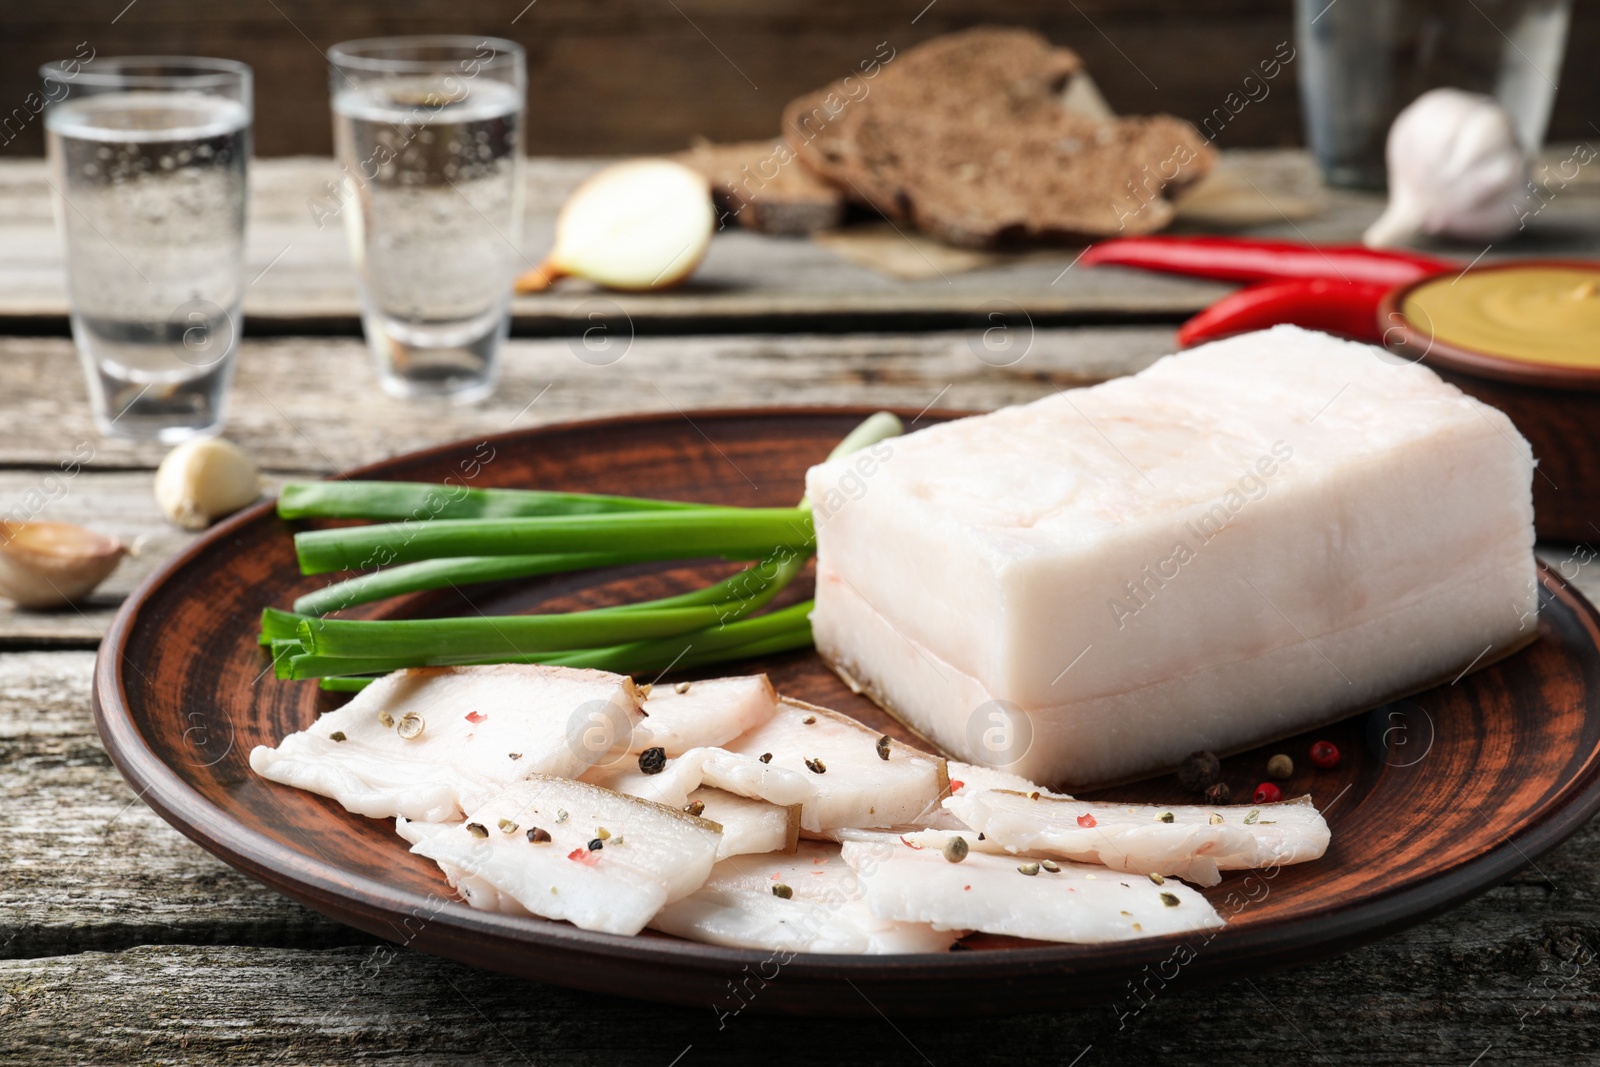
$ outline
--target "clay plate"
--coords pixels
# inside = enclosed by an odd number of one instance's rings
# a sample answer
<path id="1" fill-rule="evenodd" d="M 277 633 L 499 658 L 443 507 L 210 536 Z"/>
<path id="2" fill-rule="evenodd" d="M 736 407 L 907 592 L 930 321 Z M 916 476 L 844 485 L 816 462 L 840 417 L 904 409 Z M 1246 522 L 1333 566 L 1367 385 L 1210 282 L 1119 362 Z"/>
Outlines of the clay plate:
<path id="1" fill-rule="evenodd" d="M 1237 793 L 1253 790 L 1272 751 L 1289 752 L 1298 765 L 1284 795 L 1309 792 L 1328 814 L 1334 844 L 1321 862 L 1231 875 L 1207 894 L 1230 922 L 1217 934 L 1093 946 L 1060 946 L 977 936 L 948 954 L 890 957 L 785 956 L 697 945 L 650 933 L 632 938 L 585 932 L 561 923 L 487 915 L 458 902 L 433 864 L 409 854 L 387 823 L 351 815 L 330 801 L 256 778 L 247 767 L 248 750 L 303 727 L 342 698 L 273 678 L 255 638 L 261 606 L 284 605 L 325 579 L 298 574 L 287 525 L 264 503 L 216 527 L 145 582 L 125 604 L 102 643 L 93 688 L 98 727 L 112 758 L 137 793 L 175 827 L 238 869 L 320 912 L 392 941 L 479 966 L 574 987 L 729 1011 L 850 1014 L 1006 1013 L 1114 999 L 1136 1009 L 1132 984 L 1195 982 L 1305 963 L 1405 928 L 1495 885 L 1570 835 L 1600 807 L 1600 617 L 1580 595 L 1543 569 L 1539 639 L 1520 653 L 1414 698 L 1319 731 L 1345 753 L 1337 769 L 1316 770 L 1305 757 L 1312 734 L 1228 758 L 1224 776 Z M 625 493 L 773 507 L 799 498 L 804 471 L 868 412 L 832 409 L 716 412 L 566 424 L 441 447 L 367 467 L 360 476 L 437 481 L 475 471 L 471 484 Z M 567 608 L 677 589 L 726 568 L 709 564 L 557 577 L 467 591 L 486 612 Z M 904 739 L 908 736 L 804 651 L 749 664 L 791 695 L 839 708 Z M 442 596 L 421 594 L 359 609 L 357 616 L 409 616 L 471 608 Z M 1170 777 L 1118 788 L 1118 798 L 1177 803 L 1188 799 Z"/>

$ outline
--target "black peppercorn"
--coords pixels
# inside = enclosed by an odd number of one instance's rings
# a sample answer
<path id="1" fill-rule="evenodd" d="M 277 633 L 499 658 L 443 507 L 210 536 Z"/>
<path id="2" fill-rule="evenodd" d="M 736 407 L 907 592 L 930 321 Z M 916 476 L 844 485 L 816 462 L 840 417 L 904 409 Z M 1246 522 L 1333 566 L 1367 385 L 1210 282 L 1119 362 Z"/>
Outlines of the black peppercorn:
<path id="1" fill-rule="evenodd" d="M 1231 791 L 1227 784 L 1219 781 L 1206 788 L 1204 792 L 1204 799 L 1207 804 L 1216 805 L 1227 805 L 1231 799 Z"/>
<path id="2" fill-rule="evenodd" d="M 1179 766 L 1177 774 L 1180 785 L 1187 790 L 1194 792 L 1203 792 L 1221 778 L 1221 766 L 1218 757 L 1209 751 L 1197 751 L 1189 755 Z"/>
<path id="3" fill-rule="evenodd" d="M 645 749 L 638 757 L 639 770 L 646 775 L 652 775 L 660 773 L 664 770 L 667 760 L 663 747 L 656 746 Z"/>

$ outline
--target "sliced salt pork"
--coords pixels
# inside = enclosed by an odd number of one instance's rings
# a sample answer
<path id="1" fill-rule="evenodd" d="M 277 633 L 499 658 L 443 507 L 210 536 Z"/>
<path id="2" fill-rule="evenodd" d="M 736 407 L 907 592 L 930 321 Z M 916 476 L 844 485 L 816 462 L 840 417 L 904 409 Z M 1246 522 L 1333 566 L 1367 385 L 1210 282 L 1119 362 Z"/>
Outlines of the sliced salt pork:
<path id="1" fill-rule="evenodd" d="M 859 871 L 864 884 L 868 906 L 881 919 L 930 924 L 936 929 L 963 929 L 1046 941 L 1091 944 L 1212 929 L 1223 925 L 1223 920 L 1199 892 L 1172 879 L 1156 880 L 1089 865 L 971 851 L 961 862 L 951 863 L 936 849 L 914 847 L 890 838 L 877 841 L 848 841 L 841 846 L 844 859 Z"/>
<path id="2" fill-rule="evenodd" d="M 968 826 L 1010 851 L 1055 856 L 1139 874 L 1179 876 L 1204 886 L 1220 882 L 1219 871 L 1288 865 L 1321 858 L 1330 843 L 1330 828 L 1308 796 L 1273 804 L 1217 806 L 1116 804 L 995 790 L 949 798 L 943 805 Z"/>
<path id="3" fill-rule="evenodd" d="M 667 757 L 676 757 L 693 748 L 721 745 L 758 726 L 770 718 L 777 705 L 777 695 L 765 674 L 704 680 L 652 686 L 642 708 L 646 717 L 635 729 L 630 750 L 636 754 L 652 747 L 661 747 Z"/>
<path id="4" fill-rule="evenodd" d="M 818 571 L 813 627 L 818 651 L 842 675 L 952 756 L 1067 789 L 1134 777 L 1175 766 L 1192 750 L 1230 751 L 1314 727 L 1495 660 L 1534 638 L 1537 613 L 1529 447 L 1505 415 L 1447 385 L 1425 366 L 1403 363 L 1377 349 L 1289 326 L 1209 344 L 1159 361 L 1138 375 L 931 427 L 810 469 L 807 481 L 817 529 Z"/>
<path id="5" fill-rule="evenodd" d="M 650 924 L 653 929 L 709 944 L 776 951 L 851 954 L 945 952 L 958 937 L 959 931 L 936 931 L 928 924 L 879 919 L 865 903 L 860 876 L 842 859 L 837 845 L 809 841 L 801 843 L 794 855 L 742 856 L 718 863 L 703 887 L 692 895 L 663 909 Z"/>
<path id="6" fill-rule="evenodd" d="M 756 795 L 780 804 L 801 802 L 801 829 L 813 832 L 845 827 L 868 828 L 907 825 L 936 803 L 949 787 L 945 762 L 891 739 L 840 713 L 785 698 L 768 722 L 723 747 L 722 753 L 711 749 L 703 765 L 703 782 L 744 795 Z M 768 790 L 758 792 L 743 782 L 755 767 L 766 767 L 796 775 L 806 791 L 804 797 L 776 796 Z"/>
<path id="7" fill-rule="evenodd" d="M 698 890 L 712 870 L 721 834 L 716 824 L 674 809 L 580 782 L 538 775 L 510 786 L 463 821 L 440 831 L 419 833 L 411 851 L 434 860 L 461 886 L 463 872 L 470 877 L 468 899 L 475 905 L 518 913 L 507 904 L 546 918 L 568 921 L 583 929 L 623 934 L 636 934 L 665 905 Z"/>
<path id="8" fill-rule="evenodd" d="M 265 778 L 333 798 L 348 810 L 371 817 L 442 821 L 459 817 L 481 805 L 502 788 L 535 773 L 572 778 L 625 742 L 640 718 L 640 693 L 628 677 L 607 672 L 548 666 L 508 665 L 416 668 L 397 671 L 374 682 L 341 707 L 319 717 L 308 729 L 287 736 L 277 748 L 259 746 L 250 753 L 251 769 Z"/>
<path id="9" fill-rule="evenodd" d="M 723 831 L 718 853 L 719 861 L 734 856 L 794 852 L 798 846 L 800 823 L 800 805 L 781 806 L 757 799 L 744 797 L 713 788 L 699 788 L 689 795 L 688 810 L 718 824 Z"/>

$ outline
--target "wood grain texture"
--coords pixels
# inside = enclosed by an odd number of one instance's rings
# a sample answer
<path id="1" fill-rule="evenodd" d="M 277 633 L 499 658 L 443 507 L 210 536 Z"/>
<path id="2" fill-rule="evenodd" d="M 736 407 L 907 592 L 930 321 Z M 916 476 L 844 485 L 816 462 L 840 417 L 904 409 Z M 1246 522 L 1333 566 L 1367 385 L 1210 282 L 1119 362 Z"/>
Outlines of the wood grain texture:
<path id="1" fill-rule="evenodd" d="M 1233 872 L 1205 894 L 1229 921 L 1218 934 L 1090 946 L 1051 946 L 977 938 L 953 954 L 856 960 L 801 954 L 756 1009 L 839 1016 L 867 1011 L 838 985 L 848 981 L 884 1009 L 903 1015 L 966 1011 L 982 1015 L 1097 1002 L 1145 968 L 1187 955 L 1173 977 L 1192 984 L 1322 957 L 1403 928 L 1496 884 L 1573 833 L 1600 805 L 1600 614 L 1546 571 L 1537 640 L 1522 651 L 1392 706 L 1225 759 L 1222 774 L 1238 792 L 1254 785 L 1273 751 L 1304 752 L 1318 736 L 1334 740 L 1346 758 L 1333 772 L 1303 766 L 1284 786 L 1286 796 L 1310 794 L 1329 819 L 1334 841 L 1321 861 L 1265 872 Z M 626 938 L 480 912 L 458 903 L 434 866 L 406 852 L 387 823 L 353 816 L 321 797 L 267 783 L 248 770 L 247 752 L 305 726 L 336 701 L 308 684 L 262 680 L 268 657 L 256 642 L 259 607 L 284 604 L 326 582 L 299 574 L 287 525 L 264 506 L 228 522 L 191 547 L 122 609 L 103 643 L 94 690 L 97 724 L 118 767 L 164 817 L 235 866 L 319 910 L 380 936 L 507 973 L 675 1003 L 702 1003 L 765 956 L 649 935 Z M 434 482 L 453 475 L 480 486 L 541 485 L 765 507 L 791 499 L 802 472 L 862 417 L 830 411 L 811 414 L 701 414 L 691 426 L 671 414 L 525 431 L 396 458 L 372 468 L 371 475 Z M 562 576 L 442 595 L 420 594 L 350 609 L 346 617 L 379 618 L 569 610 L 599 595 L 630 601 L 703 584 L 705 569 L 679 565 Z M 768 672 L 781 692 L 843 711 L 904 741 L 908 734 L 806 652 L 746 662 L 742 669 Z M 1166 776 L 1085 796 L 1174 805 L 1190 799 Z M 208 635 L 205 642 L 170 641 L 170 630 Z"/>
<path id="2" fill-rule="evenodd" d="M 245 60 L 257 70 L 257 133 L 263 155 L 328 151 L 327 79 L 319 51 L 352 37 L 440 32 L 509 35 L 528 47 L 533 150 L 560 153 L 678 150 L 696 133 L 723 140 L 770 137 L 784 102 L 845 73 L 885 39 L 901 50 L 937 34 L 984 22 L 1030 26 L 1079 51 L 1114 107 L 1126 113 L 1170 111 L 1199 121 L 1292 34 L 1291 6 L 1269 0 L 1087 0 L 1065 5 L 1036 0 L 967 0 L 862 6 L 839 0 L 685 0 L 669 5 L 645 1 L 499 0 L 465 9 L 437 0 L 408 0 L 368 6 L 277 0 L 273 4 L 217 5 L 191 0 L 142 0 L 125 14 L 117 0 L 54 8 L 13 1 L 4 7 L 9 33 L 0 48 L 0 100 L 20 102 L 36 85 L 33 72 L 44 62 L 74 54 L 86 39 L 104 55 L 161 54 L 216 55 Z M 1600 12 L 1575 4 L 1567 68 L 1551 127 L 1556 136 L 1590 136 L 1585 122 L 1600 111 L 1600 93 L 1580 65 L 1600 47 Z M 1224 130 L 1231 146 L 1294 144 L 1301 134 L 1293 67 L 1265 96 L 1242 110 Z M 39 152 L 37 124 L 23 122 L 0 138 L 10 152 Z"/>
<path id="3" fill-rule="evenodd" d="M 628 342 L 625 321 L 615 327 L 614 348 L 592 339 L 513 340 L 506 346 L 502 384 L 489 402 L 468 408 L 410 403 L 389 398 L 379 390 L 370 354 L 360 340 L 299 338 L 248 340 L 242 344 L 226 432 L 269 470 L 331 472 L 444 441 L 557 421 L 637 411 L 665 411 L 774 404 L 871 404 L 986 409 L 1137 371 L 1174 348 L 1171 329 L 1142 327 L 1031 330 L 1013 316 L 1012 346 L 993 354 L 984 344 L 989 321 L 971 330 L 918 334 L 831 336 L 636 337 Z M 61 338 L 0 338 L 0 357 L 7 369 L 8 407 L 37 430 L 8 438 L 0 452 L 0 462 L 55 468 L 85 441 L 93 443 L 96 468 L 153 468 L 167 451 L 160 445 L 101 440 L 95 435 L 71 342 Z"/>
<path id="4" fill-rule="evenodd" d="M 724 1063 L 864 1067 L 921 1064 L 1005 1067 L 1028 1064 L 1168 1064 L 1178 1067 L 1278 1067 L 1285 1063 L 1369 1067 L 1373 1064 L 1464 1067 L 1488 1050 L 1481 1063 L 1529 1065 L 1591 1062 L 1600 1007 L 1591 990 L 1600 928 L 1582 895 L 1558 892 L 1533 873 L 1419 930 L 1291 974 L 1219 983 L 1205 990 L 1158 992 L 1138 1015 L 1120 1017 L 1111 1007 L 1017 1017 L 996 1028 L 961 1017 L 917 1021 L 895 1016 L 817 1021 L 719 1014 L 715 1006 L 674 1008 L 578 993 L 500 976 L 418 953 L 357 947 L 304 951 L 251 947 L 144 947 L 117 953 L 0 962 L 0 1055 L 15 1063 L 141 1062 L 204 1065 L 313 1065 L 372 1061 L 418 1067 L 446 1064 L 567 1064 L 583 1067 Z M 1553 856 L 1542 866 L 1557 878 L 1583 879 L 1585 867 L 1562 867 Z"/>
<path id="5" fill-rule="evenodd" d="M 364 943 L 370 939 L 273 894 L 184 840 L 143 803 L 113 769 L 94 729 L 89 704 L 92 652 L 0 653 L 0 764 L 7 769 L 0 786 L 0 957 L 22 958 L 114 949 L 149 943 L 303 945 Z"/>
<path id="6" fill-rule="evenodd" d="M 764 236 L 735 228 L 717 235 L 707 259 L 687 285 L 663 293 L 599 295 L 576 281 L 513 301 L 515 331 L 550 334 L 582 332 L 594 310 L 621 309 L 641 332 L 753 329 L 917 328 L 958 326 L 993 309 L 1019 310 L 1046 322 L 1183 318 L 1225 293 L 1222 285 L 1113 268 L 1069 269 L 1077 250 L 1000 257 L 984 269 L 959 272 L 928 263 L 928 276 L 908 281 L 856 263 L 814 240 Z M 341 223 L 334 217 L 319 227 L 309 204 L 331 205 L 325 185 L 338 173 L 330 159 L 259 160 L 252 167 L 245 296 L 246 331 L 336 328 L 357 333 L 356 281 Z M 1228 202 L 1256 219 L 1239 233 L 1333 243 L 1355 241 L 1382 209 L 1381 197 L 1320 188 L 1308 155 L 1295 151 L 1225 153 L 1221 176 L 1233 191 Z M 0 164 L 0 315 L 64 328 L 66 308 L 62 253 L 53 225 L 43 162 L 3 160 Z M 1600 255 L 1600 182 L 1581 170 L 1577 180 L 1551 195 L 1517 239 L 1495 243 L 1484 261 L 1508 257 Z M 531 159 L 526 179 L 527 219 L 521 246 L 527 267 L 541 259 L 549 247 L 556 213 L 569 190 L 601 164 L 595 160 Z M 1465 262 L 1484 250 L 1479 245 L 1443 249 Z M 1215 230 L 1216 222 L 1207 218 L 1190 229 Z"/>
<path id="7" fill-rule="evenodd" d="M 676 1009 L 588 995 L 503 977 L 417 953 L 372 945 L 332 948 L 364 937 L 262 888 L 185 839 L 137 801 L 100 748 L 88 709 L 89 653 L 0 654 L 0 755 L 7 769 L 0 823 L 6 874 L 0 888 L 0 1060 L 42 1064 L 154 1060 L 194 1064 L 318 1064 L 367 1057 L 402 1064 L 555 1062 L 609 1066 L 625 1058 L 662 1067 L 690 1044 L 684 1064 L 745 1061 L 815 1063 L 811 1025 L 742 1014 L 719 1021 L 712 1007 Z M 1014 1065 L 1036 1057 L 1064 1064 L 1092 1043 L 1083 1064 L 1161 1061 L 1180 1065 L 1316 1063 L 1367 1067 L 1376 1062 L 1463 1066 L 1492 1042 L 1494 1063 L 1582 1062 L 1600 1018 L 1593 982 L 1600 937 L 1594 872 L 1600 869 L 1600 826 L 1595 825 L 1482 899 L 1342 959 L 1198 991 L 1159 990 L 1144 1009 L 1121 1020 L 1112 1008 L 1010 1019 L 1002 1037 L 969 1023 L 896 1020 L 933 1062 Z M 830 1021 L 828 1059 L 845 1064 L 922 1063 L 916 1052 L 881 1019 Z M 1347 1012 L 1366 1004 L 1365 1026 L 1350 1027 Z"/>

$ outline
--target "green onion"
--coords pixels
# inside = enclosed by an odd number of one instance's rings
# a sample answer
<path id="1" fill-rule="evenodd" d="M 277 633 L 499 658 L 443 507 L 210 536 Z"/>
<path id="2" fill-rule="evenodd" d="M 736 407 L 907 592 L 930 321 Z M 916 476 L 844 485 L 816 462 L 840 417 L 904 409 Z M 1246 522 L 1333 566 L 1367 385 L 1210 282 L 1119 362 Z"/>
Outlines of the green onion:
<path id="1" fill-rule="evenodd" d="M 619 553 L 572 553 L 533 555 L 447 558 L 427 560 L 384 569 L 332 584 L 296 599 L 294 611 L 308 615 L 323 615 L 362 603 L 430 589 L 619 565 L 629 561 L 626 555 Z"/>
<path id="2" fill-rule="evenodd" d="M 808 497 L 793 508 L 738 508 L 616 497 L 518 490 L 473 490 L 415 483 L 322 482 L 290 484 L 280 498 L 280 515 L 401 520 L 374 525 L 303 532 L 295 537 L 302 571 L 307 574 L 385 567 L 301 596 L 292 613 L 270 608 L 263 613 L 261 643 L 270 645 L 279 677 L 320 678 L 323 689 L 354 692 L 377 675 L 409 666 L 519 662 L 591 667 L 629 673 L 685 668 L 806 647 L 811 643 L 810 601 L 754 616 L 800 574 L 815 548 Z M 758 561 L 725 579 L 697 590 L 644 602 L 561 614 L 407 620 L 345 620 L 320 617 L 351 605 L 432 588 L 658 560 L 714 557 Z M 830 460 L 902 432 L 898 418 L 882 412 L 864 421 L 833 450 Z"/>
<path id="3" fill-rule="evenodd" d="M 331 676 L 319 679 L 319 688 L 325 691 L 336 692 L 358 692 L 378 679 L 370 676 Z"/>
<path id="4" fill-rule="evenodd" d="M 304 532 L 294 537 L 302 573 L 314 574 L 445 557 L 591 552 L 616 552 L 633 561 L 716 556 L 737 559 L 759 558 L 776 545 L 787 543 L 810 550 L 813 536 L 808 512 L 797 508 L 704 509 L 511 519 L 457 520 L 434 519 L 414 524 L 385 524 Z"/>
<path id="5" fill-rule="evenodd" d="M 809 613 L 813 602 L 805 601 L 768 614 L 663 638 L 560 651 L 526 650 L 498 653 L 482 649 L 464 654 L 437 653 L 421 657 L 407 651 L 391 655 L 354 656 L 307 653 L 284 659 L 279 677 L 303 679 L 336 675 L 376 674 L 413 666 L 435 666 L 501 663 L 537 663 L 622 671 L 664 670 L 669 667 L 702 665 L 737 658 L 732 650 L 749 645 L 781 646 L 780 651 L 803 646 L 810 641 Z M 501 618 L 560 618 L 560 616 L 506 617 Z M 330 624 L 335 620 L 309 620 L 314 623 Z M 466 620 L 421 620 L 451 622 Z"/>
<path id="6" fill-rule="evenodd" d="M 280 491 L 277 514 L 284 519 L 317 518 L 345 518 L 384 521 L 529 517 L 698 508 L 706 505 L 641 498 L 532 490 L 480 489 L 426 483 L 373 481 L 288 482 Z"/>
<path id="7" fill-rule="evenodd" d="M 581 612 L 565 614 L 375 621 L 312 619 L 300 623 L 299 642 L 309 654 L 371 658 L 378 656 L 416 657 L 419 661 L 436 662 L 444 657 L 489 655 L 490 651 L 518 654 L 564 650 L 614 643 L 623 629 L 634 639 L 669 636 L 720 624 L 723 615 L 716 605 L 631 612 L 623 619 L 598 612 Z"/>

